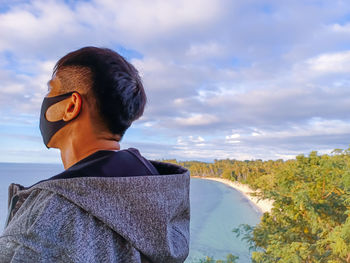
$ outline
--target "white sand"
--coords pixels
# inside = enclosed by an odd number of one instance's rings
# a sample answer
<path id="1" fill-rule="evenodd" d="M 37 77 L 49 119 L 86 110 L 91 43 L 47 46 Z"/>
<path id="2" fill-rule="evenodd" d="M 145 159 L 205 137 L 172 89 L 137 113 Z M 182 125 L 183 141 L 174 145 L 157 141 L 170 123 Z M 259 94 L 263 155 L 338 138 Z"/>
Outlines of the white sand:
<path id="1" fill-rule="evenodd" d="M 193 176 L 197 178 L 198 178 L 211 180 L 223 183 L 239 191 L 249 200 L 263 213 L 268 212 L 270 212 L 273 206 L 273 202 L 272 200 L 264 199 L 259 200 L 257 197 L 251 195 L 252 193 L 259 192 L 253 190 L 248 186 L 244 184 L 238 182 L 234 182 L 226 179 L 221 178 L 209 177 L 201 177 Z"/>

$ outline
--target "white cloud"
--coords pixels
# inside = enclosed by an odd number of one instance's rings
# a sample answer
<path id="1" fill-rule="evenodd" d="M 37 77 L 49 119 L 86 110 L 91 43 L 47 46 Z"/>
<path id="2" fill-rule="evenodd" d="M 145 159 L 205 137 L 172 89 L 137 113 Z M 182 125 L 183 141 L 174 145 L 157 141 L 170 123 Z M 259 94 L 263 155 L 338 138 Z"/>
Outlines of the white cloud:
<path id="1" fill-rule="evenodd" d="M 241 142 L 240 140 L 236 140 L 241 137 L 241 135 L 237 133 L 233 133 L 235 134 L 225 136 L 226 142 L 227 143 L 232 144 L 236 144 Z"/>
<path id="2" fill-rule="evenodd" d="M 285 139 L 295 137 L 305 137 L 333 135 L 340 135 L 344 134 L 348 135 L 350 140 L 350 121 L 332 120 L 327 120 L 321 119 L 315 118 L 317 119 L 310 120 L 307 124 L 289 127 L 286 129 L 282 129 L 278 131 L 270 132 L 265 132 L 264 135 L 260 135 L 263 137 L 276 138 L 283 138 Z"/>
<path id="3" fill-rule="evenodd" d="M 307 63 L 312 71 L 323 74 L 336 73 L 350 73 L 350 51 L 346 51 L 342 52 L 338 52 L 334 53 L 322 54 L 314 58 L 308 60 Z"/>
<path id="4" fill-rule="evenodd" d="M 240 136 L 240 134 L 236 134 L 238 133 L 226 136 L 226 138 L 227 140 L 239 138 Z"/>
<path id="5" fill-rule="evenodd" d="M 156 43 L 157 39 L 162 39 L 176 35 L 185 27 L 191 30 L 207 25 L 218 19 L 224 7 L 221 1 L 200 0 L 190 1 L 183 0 L 179 1 L 156 1 L 148 2 L 139 0 L 125 1 L 110 1 L 106 0 L 100 1 L 77 1 L 69 5 L 62 1 L 51 0 L 47 1 L 41 0 L 35 0 L 28 3 L 20 3 L 11 7 L 7 12 L 0 14 L 0 31 L 2 35 L 2 40 L 0 44 L 0 50 L 10 50 L 23 53 L 28 52 L 36 55 L 43 52 L 48 53 L 60 54 L 74 47 L 80 46 L 84 43 L 101 45 L 116 43 L 143 50 L 145 43 Z"/>
<path id="6" fill-rule="evenodd" d="M 189 136 L 190 141 L 197 143 L 201 143 L 205 141 L 203 137 L 199 136 L 195 137 L 193 136 Z"/>
<path id="7" fill-rule="evenodd" d="M 191 136 L 183 137 L 181 136 L 177 138 L 177 144 L 180 145 L 187 145 L 195 143 L 202 143 L 206 140 L 204 138 L 200 136 L 196 136 L 190 135 Z"/>
<path id="8" fill-rule="evenodd" d="M 7 112 L 13 114 L 21 114 L 24 112 L 37 118 L 43 97 L 47 94 L 47 82 L 50 80 L 53 68 L 55 62 L 51 61 L 39 61 L 27 59 L 18 59 L 18 63 L 22 66 L 22 71 L 29 71 L 29 74 L 21 73 L 21 74 L 13 72 L 9 70 L 0 70 L 0 80 L 1 84 L 0 91 L 0 111 L 3 115 Z M 37 74 L 31 75 L 33 71 Z"/>
<path id="9" fill-rule="evenodd" d="M 239 140 L 227 140 L 227 143 L 234 144 L 242 142 Z"/>
<path id="10" fill-rule="evenodd" d="M 197 150 L 194 149 L 198 149 L 199 152 L 202 148 L 209 145 L 206 143 L 204 138 L 200 136 L 195 136 L 191 135 L 186 137 L 182 136 L 178 137 L 177 140 L 176 144 L 174 147 L 174 149 L 184 151 L 189 151 L 193 152 Z"/>
<path id="11" fill-rule="evenodd" d="M 1 89 L 1 93 L 9 95 L 14 94 L 19 94 L 23 93 L 25 88 L 24 84 L 14 84 L 16 83 L 7 85 Z"/>
<path id="12" fill-rule="evenodd" d="M 2 33 L 2 40 L 0 46 L 0 50 L 10 50 L 22 55 L 31 56 L 45 52 L 57 53 L 57 49 L 62 50 L 57 43 L 67 42 L 60 47 L 63 47 L 70 43 L 76 42 L 81 34 L 83 29 L 76 19 L 74 12 L 66 5 L 62 2 L 58 1 L 34 1 L 31 3 L 16 6 L 7 13 L 0 14 L 0 30 Z"/>
<path id="13" fill-rule="evenodd" d="M 204 24 L 210 22 L 219 15 L 221 6 L 219 3 L 207 0 L 203 1 L 199 0 L 189 1 L 184 0 L 178 1 L 153 1 L 152 3 L 138 0 L 133 0 L 131 1 L 103 1 L 102 7 L 103 5 L 105 11 L 113 10 L 117 13 L 114 20 L 117 26 L 125 31 L 130 31 L 141 35 L 142 36 L 158 33 L 167 33 L 172 30 L 186 26 L 190 26 L 194 24 Z"/>
<path id="14" fill-rule="evenodd" d="M 185 118 L 179 117 L 175 118 L 175 122 L 179 125 L 184 126 L 200 126 L 211 125 L 215 124 L 218 120 L 219 119 L 215 116 L 210 114 L 192 114 L 192 116 Z"/>
<path id="15" fill-rule="evenodd" d="M 182 1 L 117 1 L 107 0 L 85 1 L 34 0 L 11 3 L 0 15 L 0 112 L 14 122 L 24 121 L 19 117 L 24 112 L 36 120 L 42 98 L 46 92 L 46 83 L 49 79 L 55 61 L 68 52 L 86 45 L 93 45 L 132 50 L 139 54 L 131 61 L 140 71 L 149 100 L 144 117 L 134 126 L 143 142 L 153 136 L 165 143 L 168 150 L 162 152 L 162 144 L 153 152 L 149 150 L 149 156 L 171 155 L 194 159 L 203 158 L 271 158 L 286 157 L 314 149 L 330 149 L 349 144 L 348 113 L 350 98 L 350 53 L 347 49 L 349 41 L 349 21 L 341 21 L 350 9 L 350 3 L 330 2 L 323 5 L 291 1 L 269 3 L 271 12 L 266 12 L 259 1 L 214 1 L 208 0 Z M 155 143 L 144 148 L 150 150 Z"/>
<path id="16" fill-rule="evenodd" d="M 155 124 L 152 122 L 145 122 L 143 125 L 146 127 L 151 127 Z"/>
<path id="17" fill-rule="evenodd" d="M 336 32 L 343 33 L 350 33 L 350 23 L 344 24 L 346 25 L 341 25 L 337 23 L 332 25 L 331 24 L 331 29 Z"/>
<path id="18" fill-rule="evenodd" d="M 226 53 L 225 52 L 224 47 L 218 43 L 214 42 L 211 42 L 207 43 L 191 44 L 189 48 L 185 54 L 191 57 L 199 57 L 202 59 L 205 57 L 216 57 L 221 56 Z"/>

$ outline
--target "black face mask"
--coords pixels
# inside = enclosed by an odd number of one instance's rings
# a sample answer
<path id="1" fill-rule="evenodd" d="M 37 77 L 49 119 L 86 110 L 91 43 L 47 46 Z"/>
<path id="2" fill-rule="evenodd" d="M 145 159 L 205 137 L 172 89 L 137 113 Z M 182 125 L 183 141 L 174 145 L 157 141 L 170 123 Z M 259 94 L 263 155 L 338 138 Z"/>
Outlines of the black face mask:
<path id="1" fill-rule="evenodd" d="M 70 97 L 73 93 L 79 93 L 75 91 L 71 92 L 60 95 L 53 97 L 45 97 L 42 104 L 41 108 L 40 121 L 40 129 L 43 139 L 44 143 L 48 149 L 48 144 L 51 139 L 53 135 L 70 122 L 70 121 L 65 122 L 67 121 L 62 120 L 51 122 L 46 119 L 46 112 L 48 108 L 54 104 L 59 102 L 65 99 Z"/>

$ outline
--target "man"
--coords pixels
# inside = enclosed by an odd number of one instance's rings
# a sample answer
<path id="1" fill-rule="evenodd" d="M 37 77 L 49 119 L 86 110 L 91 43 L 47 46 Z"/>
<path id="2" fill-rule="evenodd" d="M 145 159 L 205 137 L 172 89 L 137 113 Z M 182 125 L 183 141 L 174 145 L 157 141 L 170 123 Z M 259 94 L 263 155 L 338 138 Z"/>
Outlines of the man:
<path id="1" fill-rule="evenodd" d="M 7 225 L 0 239 L 0 262 L 160 262 L 182 262 L 187 258 L 189 246 L 189 172 L 180 166 L 147 160 L 135 149 L 120 150 L 119 142 L 132 122 L 142 115 L 146 101 L 146 96 L 137 70 L 121 56 L 112 50 L 92 47 L 85 47 L 66 55 L 57 62 L 52 78 L 48 83 L 49 91 L 42 104 L 40 123 L 40 128 L 45 145 L 49 148 L 59 148 L 65 171 L 48 179 L 26 188 L 17 184 L 11 184 L 9 191 L 9 212 Z"/>

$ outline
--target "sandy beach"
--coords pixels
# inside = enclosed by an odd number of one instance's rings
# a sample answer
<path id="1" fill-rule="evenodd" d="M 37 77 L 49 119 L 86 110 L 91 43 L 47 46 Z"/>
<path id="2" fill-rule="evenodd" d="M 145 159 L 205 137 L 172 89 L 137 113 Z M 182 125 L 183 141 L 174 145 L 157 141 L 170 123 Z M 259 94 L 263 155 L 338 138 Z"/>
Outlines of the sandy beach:
<path id="1" fill-rule="evenodd" d="M 211 180 L 223 183 L 239 191 L 250 201 L 263 213 L 268 212 L 270 212 L 273 206 L 273 202 L 274 201 L 265 199 L 260 201 L 257 197 L 250 195 L 255 192 L 255 191 L 250 188 L 249 186 L 242 184 L 238 182 L 234 182 L 226 179 L 221 178 L 209 177 L 194 176 L 194 178 L 199 178 L 204 179 Z"/>

